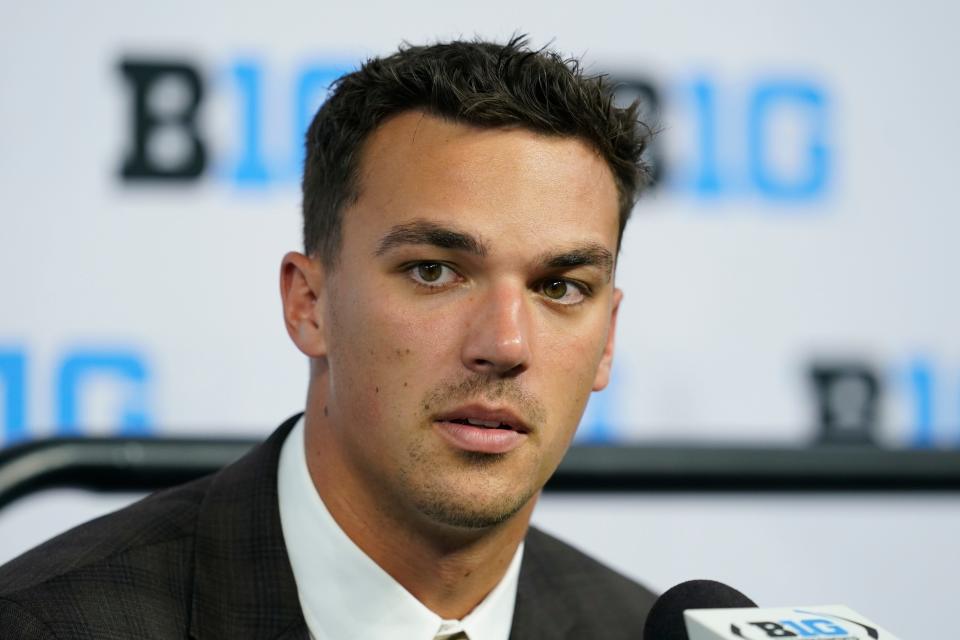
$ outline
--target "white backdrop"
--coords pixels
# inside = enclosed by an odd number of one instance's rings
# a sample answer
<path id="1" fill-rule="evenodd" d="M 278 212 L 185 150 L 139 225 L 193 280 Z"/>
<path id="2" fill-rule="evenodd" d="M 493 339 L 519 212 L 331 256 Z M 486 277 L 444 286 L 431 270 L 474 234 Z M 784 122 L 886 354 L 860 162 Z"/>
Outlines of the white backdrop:
<path id="1" fill-rule="evenodd" d="M 276 282 L 279 258 L 299 242 L 297 169 L 298 121 L 320 101 L 328 78 L 371 54 L 391 52 L 402 39 L 417 42 L 460 35 L 505 38 L 518 29 L 586 60 L 590 67 L 651 88 L 658 98 L 663 184 L 639 206 L 626 238 L 617 282 L 626 292 L 613 388 L 595 397 L 581 433 L 585 439 L 755 440 L 804 444 L 818 419 L 808 370 L 814 362 L 854 362 L 867 367 L 881 384 L 879 437 L 888 444 L 953 446 L 960 441 L 960 338 L 955 330 L 959 301 L 953 294 L 958 195 L 953 178 L 960 90 L 951 81 L 960 46 L 952 31 L 960 12 L 952 3 L 712 2 L 594 2 L 588 10 L 563 3 L 405 4 L 178 2 L 144 6 L 106 0 L 96 3 L 6 3 L 0 10 L 0 203 L 3 218 L 0 246 L 0 443 L 56 431 L 166 433 L 214 429 L 263 433 L 302 405 L 306 367 L 282 330 Z M 181 63 L 194 71 L 204 91 L 194 120 L 208 160 L 197 178 L 163 183 L 119 177 L 133 144 L 134 86 L 119 68 L 123 64 Z M 191 153 L 187 136 L 175 125 L 150 136 L 148 150 L 156 164 L 174 166 Z M 150 90 L 150 112 L 177 114 L 192 95 L 176 76 Z"/>

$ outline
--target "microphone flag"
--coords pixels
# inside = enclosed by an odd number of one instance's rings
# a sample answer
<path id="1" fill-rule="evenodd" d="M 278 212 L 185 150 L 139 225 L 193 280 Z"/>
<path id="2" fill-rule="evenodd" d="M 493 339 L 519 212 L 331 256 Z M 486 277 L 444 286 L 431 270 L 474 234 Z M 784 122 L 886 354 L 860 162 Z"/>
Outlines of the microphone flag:
<path id="1" fill-rule="evenodd" d="M 899 640 L 898 638 L 849 608 L 841 605 L 823 605 L 804 607 L 768 608 L 691 609 L 683 611 L 689 640 L 769 640 L 773 638 L 785 638 L 795 640 Z"/>

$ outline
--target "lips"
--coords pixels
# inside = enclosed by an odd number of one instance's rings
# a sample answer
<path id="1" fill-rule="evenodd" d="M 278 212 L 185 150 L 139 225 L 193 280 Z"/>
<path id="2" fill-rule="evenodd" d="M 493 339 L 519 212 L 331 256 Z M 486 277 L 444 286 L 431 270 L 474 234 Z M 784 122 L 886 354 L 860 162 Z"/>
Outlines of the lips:
<path id="1" fill-rule="evenodd" d="M 530 431 L 529 427 L 518 415 L 507 409 L 494 409 L 476 405 L 457 408 L 447 412 L 435 418 L 434 425 L 440 436 L 455 448 L 467 451 L 495 454 L 509 452 L 522 444 Z"/>
<path id="2" fill-rule="evenodd" d="M 492 408 L 481 405 L 469 405 L 446 411 L 434 419 L 439 422 L 450 422 L 468 425 L 481 428 L 490 428 L 513 431 L 524 434 L 529 433 L 530 429 L 525 422 L 514 412 L 507 408 Z"/>

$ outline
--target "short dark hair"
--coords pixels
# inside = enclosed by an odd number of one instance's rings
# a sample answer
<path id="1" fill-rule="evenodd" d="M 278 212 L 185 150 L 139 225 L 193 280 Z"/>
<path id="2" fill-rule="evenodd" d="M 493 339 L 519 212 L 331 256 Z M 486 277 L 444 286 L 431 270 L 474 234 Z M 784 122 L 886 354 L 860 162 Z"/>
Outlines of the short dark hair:
<path id="1" fill-rule="evenodd" d="M 520 126 L 537 132 L 580 138 L 593 145 L 612 169 L 619 195 L 619 221 L 618 244 L 637 197 L 650 181 L 650 172 L 642 157 L 651 135 L 650 127 L 638 121 L 638 103 L 619 109 L 613 102 L 611 88 L 604 75 L 587 76 L 578 61 L 545 49 L 531 50 L 525 36 L 515 36 L 505 44 L 478 41 L 456 41 L 425 46 L 404 46 L 388 57 L 370 59 L 358 70 L 342 76 L 333 84 L 330 96 L 316 114 L 306 134 L 306 157 L 302 184 L 305 252 L 332 267 L 339 253 L 343 211 L 359 197 L 358 172 L 362 147 L 368 136 L 387 119 L 401 112 L 418 109 L 446 119 L 482 127 Z"/>

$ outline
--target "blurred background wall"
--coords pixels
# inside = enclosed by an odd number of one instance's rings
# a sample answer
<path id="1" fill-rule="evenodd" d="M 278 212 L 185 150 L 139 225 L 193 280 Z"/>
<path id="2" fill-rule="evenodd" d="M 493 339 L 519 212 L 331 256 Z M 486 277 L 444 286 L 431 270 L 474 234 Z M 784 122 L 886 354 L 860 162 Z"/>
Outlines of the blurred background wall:
<path id="1" fill-rule="evenodd" d="M 875 426 L 875 438 L 895 446 L 960 446 L 960 300 L 953 292 L 959 230 L 954 156 L 960 143 L 960 91 L 949 79 L 960 49 L 950 30 L 960 12 L 948 3 L 685 2 L 534 4 L 494 2 L 460 8 L 428 2 L 406 4 L 174 3 L 152 6 L 116 2 L 9 4 L 0 10 L 0 132 L 2 315 L 0 319 L 0 442 L 59 433 L 166 433 L 217 428 L 261 434 L 302 405 L 306 367 L 283 332 L 276 288 L 281 252 L 299 245 L 298 185 L 304 128 L 332 80 L 370 55 L 391 52 L 402 39 L 415 43 L 456 36 L 504 38 L 518 30 L 571 54 L 621 83 L 620 99 L 644 98 L 649 121 L 663 130 L 651 154 L 659 181 L 637 209 L 623 248 L 617 283 L 625 290 L 614 386 L 594 398 L 579 437 L 588 440 L 738 440 L 804 444 L 817 436 L 826 406 L 835 423 Z"/>
<path id="2" fill-rule="evenodd" d="M 306 367 L 282 329 L 277 288 L 279 258 L 299 243 L 299 185 L 303 130 L 333 78 L 406 39 L 414 43 L 475 34 L 502 39 L 519 30 L 585 60 L 589 68 L 620 81 L 619 99 L 644 98 L 649 121 L 663 130 L 651 154 L 659 182 L 638 207 L 625 240 L 617 282 L 625 291 L 613 387 L 594 397 L 579 437 L 593 441 L 758 441 L 803 445 L 819 436 L 822 422 L 872 429 L 872 437 L 894 447 L 960 446 L 960 334 L 955 329 L 960 301 L 953 293 L 958 222 L 954 155 L 960 143 L 960 90 L 950 80 L 960 46 L 950 32 L 960 13 L 951 3 L 722 2 L 599 2 L 589 4 L 492 2 L 458 7 L 453 3 L 176 3 L 6 3 L 0 10 L 0 204 L 4 215 L 0 240 L 0 443 L 60 433 L 168 433 L 218 429 L 260 434 L 302 406 Z"/>
<path id="3" fill-rule="evenodd" d="M 168 2 L 154 3 L 3 3 L 0 18 L 0 446 L 51 435 L 265 434 L 303 405 L 307 366 L 283 330 L 277 285 L 280 256 L 300 244 L 298 183 L 304 129 L 333 79 L 372 55 L 389 53 L 403 40 L 416 43 L 461 36 L 505 39 L 517 31 L 574 56 L 619 82 L 618 100 L 643 99 L 647 119 L 662 131 L 650 154 L 658 182 L 638 206 L 625 239 L 617 279 L 624 292 L 613 385 L 592 399 L 578 437 L 581 442 L 806 445 L 820 440 L 871 443 L 898 448 L 960 448 L 960 298 L 955 294 L 960 228 L 955 156 L 960 145 L 960 89 L 951 81 L 960 52 L 958 5 L 946 2 L 651 2 L 529 3 L 494 0 L 481 3 Z"/>

